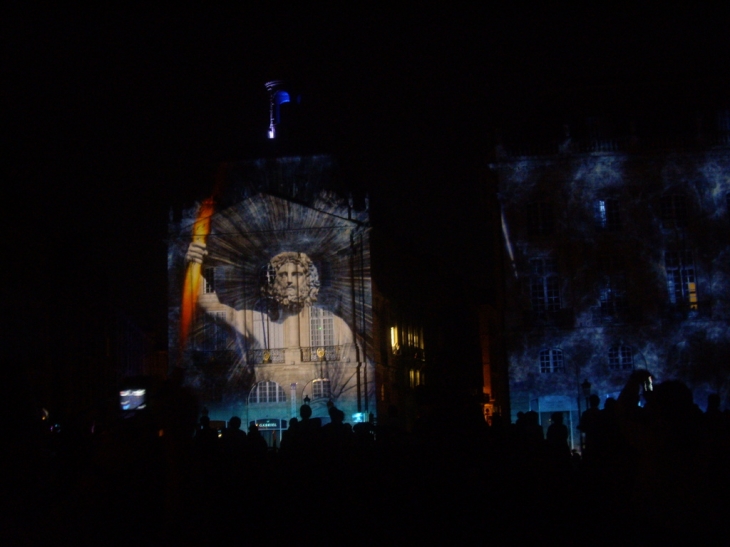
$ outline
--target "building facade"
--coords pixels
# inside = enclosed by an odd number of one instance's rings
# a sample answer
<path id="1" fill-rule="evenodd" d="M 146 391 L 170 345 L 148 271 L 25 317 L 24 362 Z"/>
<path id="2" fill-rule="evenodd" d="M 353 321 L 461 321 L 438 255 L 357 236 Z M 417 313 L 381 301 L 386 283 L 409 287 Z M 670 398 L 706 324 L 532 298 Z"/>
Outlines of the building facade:
<path id="1" fill-rule="evenodd" d="M 326 189 L 336 169 L 329 156 L 273 158 L 221 165 L 217 188 L 212 197 L 182 213 L 182 219 L 170 223 L 168 255 L 169 287 L 169 350 L 171 365 L 184 368 L 187 383 L 214 420 L 226 420 L 235 415 L 266 430 L 278 430 L 299 413 L 299 406 L 308 401 L 315 417 L 328 421 L 328 401 L 344 412 L 348 422 L 366 421 L 376 411 L 373 339 L 372 286 L 370 274 L 369 217 L 367 209 L 356 210 L 351 202 Z"/>
<path id="2" fill-rule="evenodd" d="M 399 426 L 410 431 L 415 424 L 419 409 L 418 392 L 423 390 L 430 375 L 426 359 L 424 317 L 409 306 L 385 296 L 382 292 L 375 291 L 374 308 L 378 327 L 375 332 L 377 393 L 378 406 L 381 422 Z"/>
<path id="3" fill-rule="evenodd" d="M 719 392 L 727 405 L 730 386 L 730 163 L 727 115 L 715 138 L 668 146 L 648 146 L 634 138 L 618 141 L 594 141 L 582 144 L 567 140 L 549 154 L 513 154 L 501 146 L 490 168 L 496 180 L 504 248 L 502 254 L 504 348 L 509 379 L 509 407 L 513 422 L 519 412 L 536 411 L 546 429 L 551 412 L 563 411 L 575 448 L 579 445 L 577 426 L 581 409 L 585 410 L 586 385 L 603 400 L 616 397 L 633 369 L 649 369 L 657 382 L 673 379 L 684 381 L 693 391 L 696 403 L 704 408 L 709 393 Z"/>

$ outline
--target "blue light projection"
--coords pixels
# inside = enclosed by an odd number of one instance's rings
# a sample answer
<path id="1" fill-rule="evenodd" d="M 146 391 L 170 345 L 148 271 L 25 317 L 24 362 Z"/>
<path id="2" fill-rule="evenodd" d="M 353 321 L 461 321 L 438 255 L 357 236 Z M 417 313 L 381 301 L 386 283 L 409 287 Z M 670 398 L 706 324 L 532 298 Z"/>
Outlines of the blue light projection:
<path id="1" fill-rule="evenodd" d="M 503 266 L 506 283 L 506 331 L 512 417 L 519 411 L 576 411 L 581 394 L 579 384 L 587 377 L 602 399 L 619 391 L 632 369 L 647 368 L 658 381 L 681 379 L 693 390 L 696 403 L 704 408 L 709 393 L 719 392 L 726 404 L 730 403 L 730 214 L 727 203 L 730 192 L 730 150 L 727 146 L 699 152 L 656 152 L 644 155 L 611 152 L 511 158 L 506 157 L 490 167 L 498 175 L 507 261 Z M 538 313 L 541 279 L 529 267 L 535 259 L 556 261 L 558 281 L 553 291 L 559 294 L 560 310 Z M 539 210 L 554 212 L 552 233 L 531 232 L 529 213 L 536 204 L 547 204 Z M 541 372 L 540 352 L 560 348 L 564 359 L 562 371 Z M 607 203 L 613 208 L 613 223 L 609 223 Z M 616 364 L 616 348 L 621 348 L 620 366 Z M 673 201 L 671 209 L 664 206 L 669 195 Z"/>
<path id="2" fill-rule="evenodd" d="M 269 124 L 268 137 L 270 139 L 276 138 L 278 131 L 278 127 L 281 122 L 281 106 L 291 102 L 290 94 L 286 91 L 280 88 L 283 84 L 283 82 L 278 80 L 274 80 L 266 83 L 265 85 L 270 95 L 270 109 L 269 116 L 270 120 Z"/>

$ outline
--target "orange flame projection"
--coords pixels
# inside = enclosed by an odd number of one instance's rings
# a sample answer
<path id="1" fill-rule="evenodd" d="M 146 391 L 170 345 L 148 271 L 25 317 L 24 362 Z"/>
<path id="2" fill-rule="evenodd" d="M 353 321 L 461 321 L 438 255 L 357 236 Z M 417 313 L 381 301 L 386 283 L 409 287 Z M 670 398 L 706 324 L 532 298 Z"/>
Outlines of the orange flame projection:
<path id="1" fill-rule="evenodd" d="M 180 326 L 180 346 L 181 352 L 185 348 L 190 332 L 200 291 L 200 286 L 202 278 L 201 271 L 201 264 L 190 262 L 187 267 L 182 298 L 182 302 Z M 205 244 L 210 231 L 211 217 L 214 211 L 214 202 L 212 198 L 208 198 L 201 203 L 193 229 L 193 235 L 192 242 Z"/>

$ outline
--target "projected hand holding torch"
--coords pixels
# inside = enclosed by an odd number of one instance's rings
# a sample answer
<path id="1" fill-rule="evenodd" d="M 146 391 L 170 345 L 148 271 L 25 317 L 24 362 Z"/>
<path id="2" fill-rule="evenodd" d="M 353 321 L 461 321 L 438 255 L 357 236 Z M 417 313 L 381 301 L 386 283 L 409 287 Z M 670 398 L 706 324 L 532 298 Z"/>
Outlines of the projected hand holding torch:
<path id="1" fill-rule="evenodd" d="M 205 243 L 201 243 L 194 241 L 189 245 L 185 258 L 187 263 L 194 263 L 202 265 L 204 257 L 208 255 L 207 246 Z"/>
<path id="2" fill-rule="evenodd" d="M 214 203 L 212 199 L 206 199 L 201 205 L 193 229 L 193 240 L 186 255 L 188 262 L 184 285 L 181 314 L 181 331 L 180 338 L 181 350 L 184 349 L 189 335 L 200 289 L 201 279 L 201 267 L 204 256 L 208 254 L 205 248 L 206 239 L 210 232 L 210 220 L 214 210 Z"/>

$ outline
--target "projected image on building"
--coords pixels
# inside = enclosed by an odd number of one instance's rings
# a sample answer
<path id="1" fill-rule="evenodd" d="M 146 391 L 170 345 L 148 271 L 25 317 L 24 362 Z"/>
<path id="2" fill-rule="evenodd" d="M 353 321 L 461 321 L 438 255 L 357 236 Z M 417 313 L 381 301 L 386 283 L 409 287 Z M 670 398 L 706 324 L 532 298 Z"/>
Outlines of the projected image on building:
<path id="1" fill-rule="evenodd" d="M 730 399 L 730 256 L 727 236 L 730 224 L 730 151 L 726 139 L 707 149 L 629 148 L 622 145 L 564 148 L 552 155 L 503 154 L 491 167 L 498 179 L 504 247 L 505 311 L 505 341 L 509 370 L 509 386 L 512 420 L 521 412 L 535 411 L 546 428 L 552 412 L 564 412 L 576 447 L 580 433 L 574 428 L 587 404 L 584 382 L 603 401 L 617 395 L 634 369 L 648 369 L 657 381 L 680 380 L 691 388 L 696 402 L 703 409 L 710 393 L 719 393 L 726 402 Z"/>
<path id="2" fill-rule="evenodd" d="M 328 420 L 327 403 L 335 404 L 351 422 L 373 411 L 373 385 L 370 259 L 366 211 L 355 211 L 351 204 L 335 194 L 317 188 L 332 168 L 329 158 L 318 157 L 249 162 L 227 166 L 224 192 L 185 212 L 181 221 L 172 225 L 169 255 L 170 279 L 170 351 L 186 371 L 187 382 L 210 411 L 224 419 L 237 414 L 247 421 L 286 420 L 298 415 L 301 403 L 308 400 L 315 416 Z M 272 190 L 270 180 L 278 181 Z"/>

